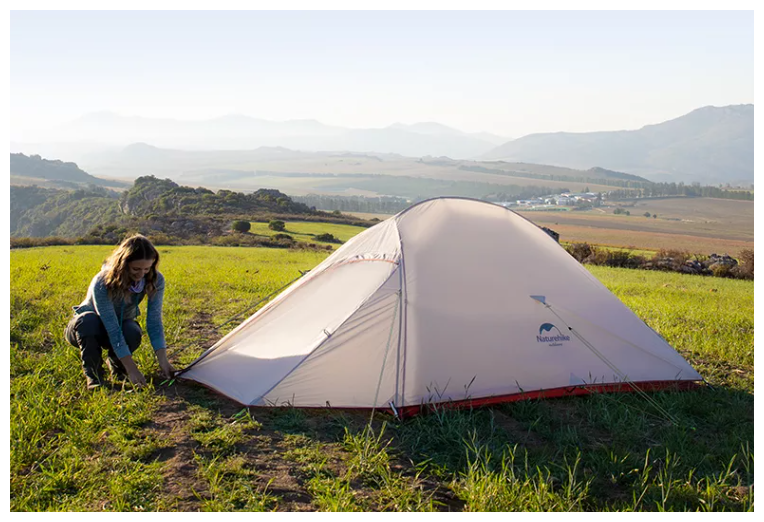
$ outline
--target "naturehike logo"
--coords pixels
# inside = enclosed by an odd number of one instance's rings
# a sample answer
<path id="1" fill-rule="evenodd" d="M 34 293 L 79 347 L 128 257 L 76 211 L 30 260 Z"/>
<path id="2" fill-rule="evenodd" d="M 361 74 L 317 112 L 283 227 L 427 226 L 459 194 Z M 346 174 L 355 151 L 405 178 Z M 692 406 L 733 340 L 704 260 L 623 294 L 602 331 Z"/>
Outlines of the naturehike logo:
<path id="1" fill-rule="evenodd" d="M 543 323 L 539 329 L 539 335 L 537 335 L 537 342 L 542 343 L 546 343 L 550 346 L 561 346 L 563 342 L 566 342 L 571 340 L 570 336 L 563 335 L 556 326 L 550 323 Z M 543 335 L 548 331 L 553 335 Z M 555 334 L 552 330 L 553 330 L 557 333 Z"/>

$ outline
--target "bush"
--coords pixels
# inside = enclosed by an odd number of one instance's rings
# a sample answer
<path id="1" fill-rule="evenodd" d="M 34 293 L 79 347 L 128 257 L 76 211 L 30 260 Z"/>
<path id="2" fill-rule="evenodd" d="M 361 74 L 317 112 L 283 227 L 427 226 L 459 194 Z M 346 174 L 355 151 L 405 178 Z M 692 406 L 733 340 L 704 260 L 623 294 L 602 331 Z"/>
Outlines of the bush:
<path id="1" fill-rule="evenodd" d="M 334 243 L 341 243 L 341 241 L 333 236 L 332 234 L 328 233 L 325 233 L 317 235 L 316 234 L 315 238 L 317 241 Z"/>
<path id="2" fill-rule="evenodd" d="M 177 245 L 178 241 L 171 236 L 163 232 L 158 231 L 150 233 L 147 237 L 153 244 L 158 245 Z"/>
<path id="3" fill-rule="evenodd" d="M 681 271 L 682 267 L 695 256 L 686 251 L 660 249 L 648 263 L 648 267 L 653 269 L 673 271 Z"/>
<path id="4" fill-rule="evenodd" d="M 633 268 L 640 268 L 645 261 L 644 257 L 631 254 L 631 252 L 623 250 L 625 251 L 607 251 L 604 263 L 605 265 L 610 267 Z"/>
<path id="5" fill-rule="evenodd" d="M 284 240 L 292 242 L 294 241 L 294 239 L 291 235 L 283 233 L 278 233 L 273 236 L 272 236 L 274 240 Z"/>
<path id="6" fill-rule="evenodd" d="M 49 246 L 70 245 L 75 244 L 76 240 L 71 238 L 51 237 L 45 237 L 41 238 L 35 237 L 22 237 L 18 238 L 10 237 L 10 248 L 27 248 L 43 246 Z"/>
<path id="7" fill-rule="evenodd" d="M 278 220 L 271 220 L 269 223 L 269 229 L 276 231 L 284 231 L 285 229 L 285 225 L 284 221 Z"/>
<path id="8" fill-rule="evenodd" d="M 251 222 L 242 220 L 238 220 L 233 222 L 232 229 L 237 232 L 244 233 L 248 232 L 251 228 Z"/>
<path id="9" fill-rule="evenodd" d="M 594 254 L 596 250 L 593 246 L 586 243 L 571 243 L 565 247 L 569 254 L 573 256 L 579 262 L 583 263 L 585 259 L 590 258 Z"/>
<path id="10" fill-rule="evenodd" d="M 732 277 L 734 274 L 734 268 L 726 265 L 712 265 L 711 270 L 712 274 L 716 277 Z"/>
<path id="11" fill-rule="evenodd" d="M 749 279 L 754 279 L 754 250 L 742 250 L 739 255 L 739 265 L 735 267 L 738 277 Z"/>

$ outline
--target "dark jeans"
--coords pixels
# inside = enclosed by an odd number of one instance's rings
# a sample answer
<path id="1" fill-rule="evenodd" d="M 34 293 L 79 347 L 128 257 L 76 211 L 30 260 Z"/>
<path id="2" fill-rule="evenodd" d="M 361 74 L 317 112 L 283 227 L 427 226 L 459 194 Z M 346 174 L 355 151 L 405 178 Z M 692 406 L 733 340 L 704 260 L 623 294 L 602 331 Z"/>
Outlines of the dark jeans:
<path id="1" fill-rule="evenodd" d="M 81 358 L 84 372 L 89 377 L 97 377 L 100 381 L 103 377 L 102 350 L 106 349 L 108 353 L 109 364 L 114 372 L 118 374 L 125 374 L 126 370 L 117 356 L 112 347 L 105 328 L 99 316 L 94 312 L 86 312 L 73 316 L 65 330 L 65 337 L 70 344 L 80 349 Z M 141 342 L 142 330 L 135 320 L 125 320 L 122 324 L 122 332 L 131 354 L 138 348 Z"/>

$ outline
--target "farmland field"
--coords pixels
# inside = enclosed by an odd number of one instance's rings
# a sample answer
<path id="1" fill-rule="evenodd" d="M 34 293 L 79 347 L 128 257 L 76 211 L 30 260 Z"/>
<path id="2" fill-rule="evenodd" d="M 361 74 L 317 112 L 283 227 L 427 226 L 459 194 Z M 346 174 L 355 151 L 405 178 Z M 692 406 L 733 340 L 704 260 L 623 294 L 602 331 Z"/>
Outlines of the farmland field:
<path id="1" fill-rule="evenodd" d="M 585 212 L 572 211 L 568 212 L 519 211 L 526 217 L 537 224 L 550 227 L 561 234 L 561 239 L 567 241 L 584 241 L 599 244 L 657 250 L 661 248 L 687 250 L 693 253 L 726 253 L 735 256 L 743 249 L 754 249 L 754 202 L 706 198 L 667 198 L 652 200 L 636 200 L 633 206 L 624 206 L 632 215 L 614 215 L 611 208 L 596 209 Z M 644 213 L 656 214 L 656 218 L 645 218 Z"/>
<path id="2" fill-rule="evenodd" d="M 672 345 L 714 386 L 686 392 L 660 392 L 651 396 L 679 421 L 674 425 L 636 395 L 603 395 L 553 400 L 532 400 L 469 411 L 440 410 L 402 422 L 378 413 L 369 428 L 369 414 L 333 410 L 245 409 L 190 382 L 162 380 L 147 341 L 137 353 L 138 365 L 153 382 L 141 391 L 119 383 L 108 389 L 86 392 L 76 350 L 61 337 L 72 307 L 83 299 L 88 283 L 112 248 L 100 246 L 65 246 L 11 251 L 10 444 L 10 510 L 100 511 L 435 510 L 479 511 L 496 510 L 753 510 L 753 282 L 590 266 L 591 272 Z M 225 321 L 318 264 L 328 253 L 249 248 L 159 246 L 161 267 L 167 281 L 164 316 L 170 359 L 181 368 L 237 324 Z"/>
<path id="3" fill-rule="evenodd" d="M 628 209 L 632 215 L 628 216 L 612 214 L 613 208 L 603 208 L 584 212 L 576 211 L 528 211 L 513 209 L 536 224 L 549 227 L 561 234 L 561 240 L 567 242 L 588 242 L 593 244 L 656 251 L 662 249 L 678 249 L 700 254 L 725 253 L 736 257 L 743 249 L 754 249 L 754 227 L 753 202 L 706 198 L 666 198 L 662 199 L 628 201 L 623 208 Z M 347 213 L 363 219 L 377 218 L 384 220 L 390 215 L 350 212 Z M 643 217 L 646 212 L 658 216 L 654 218 Z"/>

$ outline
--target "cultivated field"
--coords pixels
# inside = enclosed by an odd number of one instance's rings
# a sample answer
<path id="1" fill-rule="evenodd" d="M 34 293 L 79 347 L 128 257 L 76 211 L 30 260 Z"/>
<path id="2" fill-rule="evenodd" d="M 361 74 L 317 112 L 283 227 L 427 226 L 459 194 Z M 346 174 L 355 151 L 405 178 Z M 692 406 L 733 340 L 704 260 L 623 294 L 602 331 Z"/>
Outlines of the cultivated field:
<path id="1" fill-rule="evenodd" d="M 561 241 L 585 241 L 598 244 L 657 250 L 661 248 L 687 250 L 693 253 L 727 253 L 735 257 L 742 249 L 754 249 L 754 204 L 750 201 L 738 201 L 708 198 L 671 198 L 651 200 L 637 200 L 634 206 L 623 206 L 630 212 L 630 216 L 612 214 L 613 208 L 596 209 L 584 212 L 572 211 L 568 212 L 520 211 L 525 217 L 538 224 L 550 227 L 561 234 Z M 645 218 L 645 212 L 657 215 L 657 218 Z"/>

